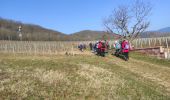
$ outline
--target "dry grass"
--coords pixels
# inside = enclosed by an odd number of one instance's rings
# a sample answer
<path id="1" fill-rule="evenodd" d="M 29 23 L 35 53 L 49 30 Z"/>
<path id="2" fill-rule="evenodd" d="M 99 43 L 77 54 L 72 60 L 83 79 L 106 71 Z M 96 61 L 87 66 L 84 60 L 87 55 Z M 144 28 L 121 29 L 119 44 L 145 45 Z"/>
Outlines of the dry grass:
<path id="1" fill-rule="evenodd" d="M 53 70 L 46 70 L 42 68 L 40 69 L 41 68 L 37 68 L 33 71 L 32 75 L 34 75 L 32 77 L 36 78 L 42 82 L 43 83 L 48 83 L 49 85 L 52 84 L 56 84 L 60 81 L 68 82 L 69 80 L 67 78 L 65 73 L 64 72 L 60 72 L 56 70 L 55 71 Z"/>
<path id="2" fill-rule="evenodd" d="M 169 75 L 170 69 L 165 65 L 159 66 L 154 63 L 147 62 L 139 60 L 134 58 L 127 62 L 117 58 L 109 56 L 105 58 L 93 56 L 94 55 L 87 55 L 65 56 L 67 55 L 53 56 L 52 55 L 44 56 L 39 55 L 33 56 L 27 56 L 16 54 L 18 55 L 1 54 L 0 59 L 0 99 L 18 99 L 16 100 L 24 99 L 42 99 L 75 100 L 82 100 L 86 99 L 91 100 L 97 99 L 96 100 L 110 99 L 109 100 L 115 99 L 120 100 L 133 100 L 140 99 L 144 100 L 155 99 L 153 100 L 160 99 L 166 100 L 170 99 L 169 88 Z"/>
<path id="3" fill-rule="evenodd" d="M 124 84 L 123 80 L 122 80 L 115 74 L 106 69 L 99 67 L 93 66 L 95 65 L 84 64 L 80 64 L 80 69 L 76 72 L 82 77 L 83 77 L 88 80 L 87 87 L 94 88 L 101 88 L 104 84 L 104 86 L 108 84 L 108 85 L 112 85 L 111 89 L 114 90 L 116 89 L 118 84 L 120 85 L 121 84 L 123 85 Z"/>
<path id="4" fill-rule="evenodd" d="M 135 59 L 131 59 L 128 63 L 126 62 L 120 61 L 122 60 L 118 61 L 117 65 L 121 66 L 134 73 L 136 73 L 145 78 L 149 78 L 147 79 L 151 80 L 156 83 L 164 86 L 165 88 L 166 86 L 167 91 L 169 91 L 170 93 L 170 68 L 163 66 L 159 66 L 152 63 L 144 62 L 145 61 L 140 61 Z M 126 67 L 125 65 L 126 63 Z"/>

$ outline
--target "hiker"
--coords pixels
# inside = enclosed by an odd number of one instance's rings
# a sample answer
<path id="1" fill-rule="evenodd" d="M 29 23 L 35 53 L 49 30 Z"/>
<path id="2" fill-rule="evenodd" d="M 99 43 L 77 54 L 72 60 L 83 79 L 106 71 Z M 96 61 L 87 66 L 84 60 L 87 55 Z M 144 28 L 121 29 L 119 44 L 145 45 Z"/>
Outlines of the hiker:
<path id="1" fill-rule="evenodd" d="M 93 44 L 90 42 L 89 44 L 90 50 L 93 50 Z"/>
<path id="2" fill-rule="evenodd" d="M 126 62 L 129 58 L 129 54 L 128 56 L 129 50 L 129 46 L 130 48 L 128 41 L 127 40 L 123 40 L 122 43 L 121 47 L 122 45 L 122 52 L 124 56 L 124 60 L 125 58 Z"/>
<path id="3" fill-rule="evenodd" d="M 101 55 L 102 42 L 100 40 L 97 45 L 97 55 Z"/>
<path id="4" fill-rule="evenodd" d="M 78 46 L 79 50 L 83 52 L 83 44 L 81 42 Z"/>
<path id="5" fill-rule="evenodd" d="M 108 52 L 109 48 L 109 42 L 105 40 L 105 52 L 109 53 Z"/>
<path id="6" fill-rule="evenodd" d="M 104 42 L 99 41 L 96 46 L 97 46 L 96 49 L 97 55 L 100 56 L 104 57 L 105 55 L 105 51 L 106 47 Z"/>
<path id="7" fill-rule="evenodd" d="M 119 56 L 119 55 L 121 52 L 121 46 L 120 41 L 118 41 L 116 40 L 114 44 L 115 50 L 115 54 L 114 52 L 115 56 Z"/>
<path id="8" fill-rule="evenodd" d="M 97 51 L 97 46 L 98 48 L 97 44 L 98 46 L 98 41 L 94 44 L 93 49 L 94 53 L 98 52 Z"/>
<path id="9" fill-rule="evenodd" d="M 100 56 L 105 57 L 105 53 L 106 49 L 107 48 L 105 43 L 103 42 L 101 42 L 100 55 Z"/>

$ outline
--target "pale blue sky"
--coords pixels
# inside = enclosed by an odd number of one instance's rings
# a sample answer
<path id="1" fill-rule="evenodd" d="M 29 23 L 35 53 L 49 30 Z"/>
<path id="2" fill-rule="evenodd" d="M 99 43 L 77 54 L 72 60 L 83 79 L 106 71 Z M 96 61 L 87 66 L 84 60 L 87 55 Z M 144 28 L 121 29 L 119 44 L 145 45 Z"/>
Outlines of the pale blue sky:
<path id="1" fill-rule="evenodd" d="M 118 7 L 120 5 L 128 5 L 132 4 L 135 0 L 0 0 L 0 17 L 13 20 L 20 21 L 24 23 L 28 23 L 40 25 L 46 28 L 52 29 L 55 30 L 68 34 L 76 32 L 82 30 L 104 30 L 104 28 L 102 24 L 102 19 L 110 15 L 114 8 Z M 166 27 L 170 26 L 170 0 L 143 0 L 146 1 L 150 1 L 153 6 L 152 14 L 151 14 L 150 18 L 151 24 L 148 30 L 155 30 Z"/>

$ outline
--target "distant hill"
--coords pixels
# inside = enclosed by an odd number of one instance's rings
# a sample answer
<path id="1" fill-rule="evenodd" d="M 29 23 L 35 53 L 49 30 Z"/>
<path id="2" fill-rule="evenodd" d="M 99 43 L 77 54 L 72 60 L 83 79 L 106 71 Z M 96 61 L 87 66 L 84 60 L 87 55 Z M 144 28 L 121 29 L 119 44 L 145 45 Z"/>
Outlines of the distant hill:
<path id="1" fill-rule="evenodd" d="M 106 40 L 110 39 L 119 38 L 119 35 L 108 33 L 104 31 L 98 31 L 86 30 L 82 30 L 84 31 L 77 32 L 70 35 L 70 37 L 74 40 L 78 39 L 79 40 L 97 40 L 106 39 Z"/>
<path id="2" fill-rule="evenodd" d="M 170 27 L 165 27 L 167 28 L 163 28 L 156 31 L 158 32 L 167 33 L 170 33 Z"/>
<path id="3" fill-rule="evenodd" d="M 19 40 L 19 37 L 18 28 L 21 24 L 22 28 L 21 30 L 22 36 L 22 40 L 31 41 L 84 41 L 93 40 L 108 39 L 119 38 L 120 36 L 121 35 L 107 33 L 103 31 L 99 31 L 85 30 L 68 35 L 61 32 L 48 29 L 42 27 L 38 25 L 28 24 L 23 23 L 21 22 L 0 18 L 0 40 Z"/>
<path id="4" fill-rule="evenodd" d="M 167 28 L 163 28 L 158 30 L 152 31 L 148 31 L 141 34 L 141 37 L 144 38 L 158 37 L 163 37 L 170 36 L 170 27 L 165 27 Z"/>
<path id="5" fill-rule="evenodd" d="M 60 32 L 51 30 L 50 29 L 46 29 L 40 26 L 31 24 L 26 24 L 19 22 L 11 20 L 8 20 L 0 18 L 0 39 L 3 40 L 18 40 L 19 38 L 18 34 L 19 35 L 17 31 L 18 31 L 18 28 L 21 24 L 22 28 L 21 30 L 22 34 L 22 39 L 25 40 L 51 40 L 49 41 L 56 40 L 63 40 L 68 37 L 64 34 Z"/>

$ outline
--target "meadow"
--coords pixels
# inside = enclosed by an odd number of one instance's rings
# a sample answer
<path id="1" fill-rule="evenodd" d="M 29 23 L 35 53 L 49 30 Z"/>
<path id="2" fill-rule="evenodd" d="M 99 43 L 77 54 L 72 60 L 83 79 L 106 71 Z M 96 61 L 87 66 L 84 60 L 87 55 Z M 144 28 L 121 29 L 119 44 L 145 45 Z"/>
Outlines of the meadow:
<path id="1" fill-rule="evenodd" d="M 28 55 L 8 53 L 0 53 L 0 100 L 8 99 L 18 99 L 16 100 L 25 99 L 29 99 L 34 100 L 41 99 L 52 100 L 50 99 L 63 100 L 105 100 L 103 99 L 112 100 L 162 100 L 170 100 L 170 64 L 169 60 L 152 58 L 135 52 L 130 52 L 130 58 L 128 62 L 116 57 L 111 55 L 107 55 L 106 57 L 100 57 L 93 54 L 90 51 L 88 54 L 68 55 L 34 55 L 30 54 Z"/>

